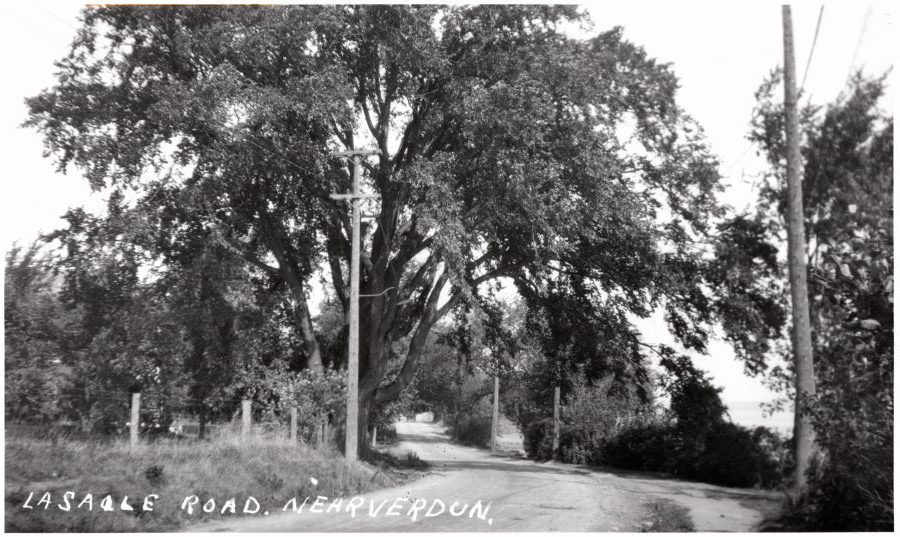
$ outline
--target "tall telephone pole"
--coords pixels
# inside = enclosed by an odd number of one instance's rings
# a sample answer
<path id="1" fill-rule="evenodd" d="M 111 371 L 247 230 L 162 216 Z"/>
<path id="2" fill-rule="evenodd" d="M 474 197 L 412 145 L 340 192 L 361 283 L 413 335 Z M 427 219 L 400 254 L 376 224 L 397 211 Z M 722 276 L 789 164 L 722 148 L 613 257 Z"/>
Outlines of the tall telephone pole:
<path id="1" fill-rule="evenodd" d="M 350 199 L 352 207 L 352 233 L 350 277 L 350 316 L 348 346 L 348 389 L 345 432 L 345 458 L 352 461 L 357 459 L 358 451 L 358 408 L 359 350 L 359 268 L 360 246 L 360 210 L 359 203 L 361 199 L 373 199 L 379 196 L 359 194 L 361 159 L 368 156 L 380 154 L 378 150 L 350 150 L 332 153 L 337 156 L 353 158 L 352 186 L 351 192 L 346 194 L 330 194 L 331 199 Z"/>
<path id="2" fill-rule="evenodd" d="M 784 76 L 787 177 L 787 207 L 789 275 L 792 301 L 793 345 L 795 360 L 795 389 L 796 393 L 794 434 L 796 443 L 795 459 L 794 492 L 799 495 L 803 493 L 807 485 L 807 474 L 815 449 L 815 433 L 808 415 L 802 412 L 801 404 L 804 398 L 815 395 L 815 379 L 811 337 L 807 282 L 806 253 L 800 162 L 796 77 L 791 9 L 789 5 L 782 6 L 784 41 Z"/>

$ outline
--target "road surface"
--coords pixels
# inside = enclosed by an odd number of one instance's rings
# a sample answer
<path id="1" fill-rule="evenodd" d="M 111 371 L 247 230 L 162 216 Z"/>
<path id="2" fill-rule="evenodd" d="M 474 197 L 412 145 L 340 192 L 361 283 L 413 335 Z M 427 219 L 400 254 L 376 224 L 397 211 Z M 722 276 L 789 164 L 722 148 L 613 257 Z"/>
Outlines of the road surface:
<path id="1" fill-rule="evenodd" d="M 537 463 L 514 456 L 493 456 L 486 450 L 454 445 L 438 424 L 415 422 L 397 423 L 398 443 L 393 452 L 413 451 L 433 465 L 429 475 L 400 487 L 375 491 L 362 495 L 350 510 L 351 498 L 321 500 L 315 507 L 316 498 L 311 498 L 299 513 L 279 509 L 268 516 L 244 517 L 191 526 L 188 531 L 321 532 L 400 532 L 409 531 L 448 532 L 453 531 L 480 532 L 595 531 L 600 532 L 639 531 L 647 520 L 649 504 L 658 499 L 668 499 L 687 508 L 697 531 L 753 531 L 764 516 L 753 506 L 777 504 L 777 496 L 769 493 L 658 478 L 642 474 L 601 471 L 557 463 Z"/>

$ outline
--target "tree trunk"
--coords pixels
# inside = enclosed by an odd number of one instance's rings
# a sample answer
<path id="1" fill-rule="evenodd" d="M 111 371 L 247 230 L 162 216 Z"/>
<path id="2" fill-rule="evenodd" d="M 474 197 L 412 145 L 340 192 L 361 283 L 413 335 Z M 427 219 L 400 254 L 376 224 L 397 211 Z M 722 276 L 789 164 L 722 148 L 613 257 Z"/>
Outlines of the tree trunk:
<path id="1" fill-rule="evenodd" d="M 295 313 L 303 342 L 303 348 L 307 358 L 307 368 L 314 370 L 322 370 L 322 360 L 320 350 L 315 336 L 307 303 L 301 286 L 296 286 L 292 285 L 293 294 L 297 302 Z"/>
<path id="2" fill-rule="evenodd" d="M 360 394 L 357 429 L 358 449 L 360 452 L 364 451 L 365 447 L 369 445 L 369 424 L 374 403 L 375 398 L 374 393 L 368 394 L 364 397 L 362 393 Z"/>

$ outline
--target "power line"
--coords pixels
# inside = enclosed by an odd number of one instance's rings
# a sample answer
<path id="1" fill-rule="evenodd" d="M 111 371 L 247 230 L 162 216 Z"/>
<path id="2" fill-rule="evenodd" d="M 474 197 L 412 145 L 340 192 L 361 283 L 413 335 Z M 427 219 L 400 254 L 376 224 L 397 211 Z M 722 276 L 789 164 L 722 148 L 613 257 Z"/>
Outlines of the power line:
<path id="1" fill-rule="evenodd" d="M 822 19 L 824 9 L 824 5 L 821 5 L 820 8 L 815 31 L 813 40 L 807 62 L 804 71 L 804 75 L 800 87 L 799 93 L 802 93 L 804 88 L 816 45 Z"/>
<path id="2" fill-rule="evenodd" d="M 799 93 L 802 93 L 809 71 L 817 43 L 818 36 L 820 32 L 821 25 L 824 9 L 824 3 L 820 7 L 813 39 L 805 68 L 803 77 Z M 745 157 L 753 146 L 752 141 L 743 152 L 725 171 L 723 175 L 727 176 L 731 169 Z M 752 195 L 756 185 L 756 176 L 750 184 L 750 194 L 751 198 L 748 202 L 744 212 L 747 210 L 752 202 Z"/>
<path id="3" fill-rule="evenodd" d="M 872 7 L 868 5 L 864 18 L 852 59 L 848 72 L 847 78 L 848 82 L 852 75 L 864 37 L 872 11 Z"/>
<path id="4" fill-rule="evenodd" d="M 60 17 L 53 12 L 46 8 L 41 5 L 40 9 L 58 21 L 72 28 L 77 32 L 82 29 L 65 20 Z"/>
<path id="5" fill-rule="evenodd" d="M 70 43 L 41 26 L 33 22 L 28 18 L 22 14 L 18 14 L 20 19 L 24 22 L 45 39 L 48 39 L 67 48 L 70 44 Z"/>
<path id="6" fill-rule="evenodd" d="M 749 152 L 753 148 L 753 144 L 751 141 L 747 146 L 741 154 L 741 155 L 734 160 L 725 170 L 722 175 L 727 176 L 734 166 L 738 164 Z"/>

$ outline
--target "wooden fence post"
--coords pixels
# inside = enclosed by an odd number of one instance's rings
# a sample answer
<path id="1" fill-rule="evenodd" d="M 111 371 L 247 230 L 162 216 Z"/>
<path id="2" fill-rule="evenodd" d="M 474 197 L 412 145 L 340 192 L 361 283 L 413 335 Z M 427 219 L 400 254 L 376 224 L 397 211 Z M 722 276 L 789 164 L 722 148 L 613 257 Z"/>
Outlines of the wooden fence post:
<path id="1" fill-rule="evenodd" d="M 290 417 L 290 441 L 293 445 L 297 443 L 298 416 L 298 411 L 297 407 L 292 407 Z"/>
<path id="2" fill-rule="evenodd" d="M 553 430 L 553 442 L 552 446 L 553 456 L 556 459 L 559 448 L 560 434 L 560 387 L 557 385 L 554 389 L 554 399 L 553 422 L 554 429 Z"/>
<path id="3" fill-rule="evenodd" d="M 252 422 L 251 421 L 251 401 L 246 399 L 242 400 L 242 417 L 241 436 L 242 440 L 246 440 L 249 436 Z"/>
<path id="4" fill-rule="evenodd" d="M 494 383 L 492 417 L 491 430 L 491 441 L 490 443 L 491 453 L 495 453 L 497 450 L 497 437 L 499 433 L 499 375 L 495 374 Z"/>
<path id="5" fill-rule="evenodd" d="M 138 391 L 137 393 L 132 393 L 131 410 L 130 433 L 130 447 L 137 447 L 139 440 L 140 412 L 140 401 L 141 395 Z"/>

